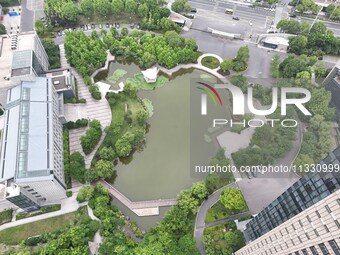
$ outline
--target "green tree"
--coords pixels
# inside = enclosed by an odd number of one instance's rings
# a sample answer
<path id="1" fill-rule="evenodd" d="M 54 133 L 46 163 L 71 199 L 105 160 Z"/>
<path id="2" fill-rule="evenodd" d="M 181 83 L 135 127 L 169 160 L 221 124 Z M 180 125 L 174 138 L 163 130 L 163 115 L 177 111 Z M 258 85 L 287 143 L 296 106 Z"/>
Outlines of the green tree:
<path id="1" fill-rule="evenodd" d="M 141 4 L 138 7 L 137 12 L 138 16 L 142 18 L 146 18 L 148 16 L 149 10 L 148 5 L 145 3 Z"/>
<path id="2" fill-rule="evenodd" d="M 192 196 L 201 201 L 207 197 L 208 193 L 208 191 L 206 187 L 204 182 L 197 182 L 193 184 L 191 189 L 192 195 Z"/>
<path id="3" fill-rule="evenodd" d="M 176 12 L 186 12 L 191 10 L 191 8 L 189 4 L 188 5 L 188 0 L 176 0 L 172 3 L 171 8 L 172 10 Z"/>
<path id="4" fill-rule="evenodd" d="M 225 72 L 231 70 L 233 67 L 233 61 L 229 59 L 225 59 L 220 65 L 221 70 Z"/>
<path id="5" fill-rule="evenodd" d="M 241 47 L 240 47 L 237 53 L 236 59 L 239 61 L 247 62 L 249 58 L 250 54 L 249 56 L 249 50 L 248 46 L 243 46 Z"/>
<path id="6" fill-rule="evenodd" d="M 101 159 L 102 160 L 98 160 L 95 165 L 95 170 L 97 173 L 99 177 L 104 178 L 110 178 L 112 176 L 113 172 L 113 163 L 110 161 L 105 160 Z"/>
<path id="7" fill-rule="evenodd" d="M 314 13 L 316 13 L 318 11 L 318 7 L 313 0 L 300 0 L 298 5 L 296 7 L 297 10 L 301 12 L 306 12 L 310 11 Z"/>
<path id="8" fill-rule="evenodd" d="M 289 50 L 294 53 L 297 54 L 301 54 L 306 51 L 306 48 L 308 43 L 308 39 L 306 36 L 302 35 L 297 35 L 299 36 L 291 37 L 289 39 Z"/>
<path id="9" fill-rule="evenodd" d="M 104 147 L 101 148 L 99 152 L 99 155 L 101 159 L 109 161 L 113 161 L 116 157 L 116 154 L 113 148 L 104 146 Z"/>
<path id="10" fill-rule="evenodd" d="M 141 66 L 145 68 L 149 68 L 155 64 L 157 60 L 156 61 L 156 56 L 148 52 L 144 52 L 144 53 L 141 58 L 140 61 Z"/>
<path id="11" fill-rule="evenodd" d="M 109 0 L 94 0 L 93 2 L 94 6 L 94 10 L 100 15 L 105 17 L 105 16 L 109 15 L 112 9 L 111 1 Z"/>
<path id="12" fill-rule="evenodd" d="M 306 70 L 307 67 L 305 62 L 297 57 L 296 59 L 294 55 L 290 55 L 280 63 L 279 68 L 280 76 L 284 78 L 295 78 L 297 74 L 298 73 Z"/>
<path id="13" fill-rule="evenodd" d="M 304 80 L 309 80 L 311 77 L 310 73 L 307 71 L 302 71 L 298 73 L 297 72 L 296 78 Z"/>
<path id="14" fill-rule="evenodd" d="M 60 58 L 60 50 L 58 46 L 54 43 L 53 39 L 49 38 L 44 38 L 42 41 L 43 46 L 48 56 L 50 67 L 50 69 L 56 69 L 61 67 Z"/>
<path id="15" fill-rule="evenodd" d="M 86 186 L 82 186 L 77 195 L 77 198 L 76 198 L 79 203 L 86 202 L 84 201 L 89 201 L 93 195 L 94 191 L 94 187 L 90 185 L 84 185 Z"/>
<path id="16" fill-rule="evenodd" d="M 125 0 L 125 12 L 130 13 L 135 13 L 136 7 L 136 2 L 133 0 Z"/>
<path id="17" fill-rule="evenodd" d="M 196 51 L 198 48 L 197 44 L 195 40 L 196 39 L 190 38 L 189 38 L 185 40 L 185 46 L 190 49 L 194 51 Z"/>
<path id="18" fill-rule="evenodd" d="M 140 126 L 144 125 L 149 116 L 148 112 L 142 108 L 141 108 L 137 110 L 136 113 L 136 119 L 139 125 L 142 125 Z"/>
<path id="19" fill-rule="evenodd" d="M 323 88 L 314 88 L 311 92 L 311 98 L 309 102 L 307 103 L 307 107 L 310 111 L 312 114 L 312 116 L 316 115 L 320 115 L 324 117 L 325 119 L 326 120 L 331 121 L 329 120 L 334 120 L 335 116 L 335 110 L 336 109 L 328 107 L 331 100 L 331 92 L 327 91 Z"/>
<path id="20" fill-rule="evenodd" d="M 45 34 L 47 30 L 46 29 L 44 22 L 43 22 L 39 20 L 38 20 L 36 21 L 35 22 L 35 29 L 38 35 L 41 36 Z M 2 26 L 4 30 L 3 31 L 0 26 L 0 30 L 0 34 L 5 34 L 6 32 L 6 30 L 4 26 L 2 25 L 4 24 L 0 24 Z M 1 32 L 4 31 L 4 33 Z"/>
<path id="21" fill-rule="evenodd" d="M 124 1 L 122 0 L 113 0 L 112 3 L 112 13 L 116 14 L 120 13 L 124 11 Z"/>
<path id="22" fill-rule="evenodd" d="M 75 22 L 78 20 L 78 16 L 79 12 L 77 6 L 72 2 L 74 1 L 66 1 L 68 2 L 63 2 L 62 9 L 62 16 L 65 20 Z"/>
<path id="23" fill-rule="evenodd" d="M 246 208 L 246 204 L 243 197 L 242 193 L 239 189 L 235 188 L 225 188 L 221 193 L 220 197 L 220 201 L 227 209 L 231 210 L 235 210 L 240 211 L 245 209 Z"/>
<path id="24" fill-rule="evenodd" d="M 89 17 L 93 16 L 94 12 L 94 8 L 93 1 L 91 0 L 81 0 L 80 3 L 80 8 L 81 12 L 85 15 L 83 16 Z"/>
<path id="25" fill-rule="evenodd" d="M 230 82 L 234 85 L 238 87 L 243 91 L 241 92 L 246 92 L 248 87 L 248 82 L 246 77 L 242 74 L 235 74 L 230 77 Z"/>

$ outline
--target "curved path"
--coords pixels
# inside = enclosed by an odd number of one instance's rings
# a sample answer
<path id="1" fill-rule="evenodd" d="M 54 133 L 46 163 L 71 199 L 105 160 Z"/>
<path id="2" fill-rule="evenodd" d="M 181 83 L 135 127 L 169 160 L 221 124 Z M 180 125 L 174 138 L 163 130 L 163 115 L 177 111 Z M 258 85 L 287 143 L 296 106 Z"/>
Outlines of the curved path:
<path id="1" fill-rule="evenodd" d="M 201 254 L 205 255 L 205 251 L 202 239 L 203 239 L 203 236 L 204 230 L 207 226 L 205 222 L 207 211 L 217 202 L 218 202 L 221 192 L 226 188 L 231 187 L 237 187 L 237 183 L 234 183 L 227 185 L 217 190 L 208 197 L 208 199 L 203 202 L 199 208 L 199 209 L 196 216 L 194 232 L 194 236 L 196 239 L 197 247 Z M 226 219 L 224 220 L 227 221 L 232 218 L 230 217 Z M 236 215 L 232 216 L 234 218 L 240 215 Z"/>

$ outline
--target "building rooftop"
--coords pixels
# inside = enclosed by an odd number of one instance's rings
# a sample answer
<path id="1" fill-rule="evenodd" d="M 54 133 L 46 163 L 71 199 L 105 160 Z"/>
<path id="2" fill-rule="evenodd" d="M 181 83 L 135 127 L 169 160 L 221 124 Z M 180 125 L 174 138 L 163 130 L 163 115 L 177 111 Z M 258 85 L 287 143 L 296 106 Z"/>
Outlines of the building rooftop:
<path id="1" fill-rule="evenodd" d="M 280 37 L 276 37 L 278 36 L 273 37 L 269 36 L 270 37 L 266 37 L 263 42 L 265 43 L 277 45 L 284 45 L 288 46 L 289 44 L 289 43 L 288 39 Z"/>
<path id="2" fill-rule="evenodd" d="M 53 87 L 47 78 L 39 77 L 33 82 L 23 82 L 19 85 L 9 90 L 7 100 L 7 105 L 8 111 L 5 112 L 5 125 L 2 144 L 0 171 L 0 182 L 14 177 L 17 183 L 19 179 L 27 179 L 31 177 L 41 177 L 44 179 L 50 175 L 50 169 L 53 169 L 52 155 L 53 151 L 52 146 L 52 139 L 50 130 L 52 122 L 52 108 L 53 108 L 51 99 L 52 97 Z"/>
<path id="3" fill-rule="evenodd" d="M 46 73 L 46 77 L 51 78 L 52 83 L 57 91 L 61 91 L 70 89 L 71 83 L 72 83 L 71 78 L 72 80 L 70 69 L 58 69 L 56 70 L 52 70 Z"/>

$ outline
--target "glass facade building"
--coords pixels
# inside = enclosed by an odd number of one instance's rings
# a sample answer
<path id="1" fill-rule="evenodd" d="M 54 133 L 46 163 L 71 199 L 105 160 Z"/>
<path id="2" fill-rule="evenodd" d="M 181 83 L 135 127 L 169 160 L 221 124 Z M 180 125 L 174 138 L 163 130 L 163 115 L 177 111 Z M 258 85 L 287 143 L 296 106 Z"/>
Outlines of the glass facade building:
<path id="1" fill-rule="evenodd" d="M 269 205 L 247 224 L 244 234 L 247 241 L 252 241 L 256 239 L 307 209 L 336 191 L 340 188 L 340 173 L 335 171 L 330 171 L 326 172 L 310 172 L 296 182 Z M 325 159 L 320 162 L 317 166 L 321 167 L 323 165 L 340 165 L 340 147 L 329 154 Z"/>

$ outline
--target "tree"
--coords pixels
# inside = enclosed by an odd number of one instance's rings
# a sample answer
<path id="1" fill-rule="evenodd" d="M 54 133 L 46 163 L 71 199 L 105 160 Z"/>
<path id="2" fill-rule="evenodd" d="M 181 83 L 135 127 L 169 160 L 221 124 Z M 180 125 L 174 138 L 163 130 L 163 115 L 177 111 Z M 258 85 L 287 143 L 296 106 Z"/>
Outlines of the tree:
<path id="1" fill-rule="evenodd" d="M 314 160 L 308 155 L 304 154 L 299 154 L 294 163 L 294 165 L 298 168 L 295 170 L 299 171 L 302 170 L 303 172 L 307 170 L 307 167 L 306 169 L 305 165 L 309 165 L 314 164 Z"/>
<path id="2" fill-rule="evenodd" d="M 319 115 L 323 116 L 326 120 L 331 121 L 329 120 L 334 120 L 335 116 L 335 109 L 329 107 L 329 104 L 331 100 L 331 92 L 327 91 L 323 88 L 315 88 L 311 91 L 311 95 L 312 95 L 310 100 L 307 104 L 307 109 L 309 109 L 312 114 L 312 116 Z"/>
<path id="3" fill-rule="evenodd" d="M 248 83 L 247 79 L 244 75 L 240 74 L 235 74 L 230 77 L 230 82 L 234 85 L 240 88 L 244 93 L 246 92 L 248 87 Z"/>
<path id="4" fill-rule="evenodd" d="M 100 15 L 102 16 L 106 16 L 109 15 L 112 9 L 111 1 L 109 0 L 94 0 L 93 2 L 94 6 L 94 10 Z"/>
<path id="5" fill-rule="evenodd" d="M 91 198 L 94 192 L 94 187 L 90 185 L 86 185 L 82 187 L 81 188 L 78 193 L 77 196 L 77 201 L 80 203 L 87 201 L 89 201 Z"/>
<path id="6" fill-rule="evenodd" d="M 174 12 L 187 12 L 191 10 L 191 8 L 189 4 L 188 5 L 188 0 L 176 0 L 172 3 L 171 8 Z"/>
<path id="7" fill-rule="evenodd" d="M 297 72 L 296 78 L 304 80 L 309 80 L 311 77 L 310 73 L 307 71 L 302 71 L 298 73 Z"/>
<path id="8" fill-rule="evenodd" d="M 297 58 L 296 59 L 294 55 L 289 55 L 284 61 L 280 63 L 279 68 L 280 73 L 281 77 L 286 78 L 295 78 L 297 74 L 298 73 L 306 70 L 306 63 L 302 60 Z"/>
<path id="9" fill-rule="evenodd" d="M 221 70 L 225 72 L 231 70 L 233 67 L 233 61 L 229 59 L 225 59 L 220 65 Z"/>
<path id="10" fill-rule="evenodd" d="M 318 7 L 313 0 L 300 0 L 298 5 L 296 7 L 297 10 L 301 12 L 307 12 L 312 11 L 310 12 L 316 13 L 318 11 Z"/>
<path id="11" fill-rule="evenodd" d="M 220 195 L 220 201 L 227 209 L 232 210 L 240 211 L 245 209 L 246 208 L 246 204 L 243 197 L 242 193 L 239 189 L 235 188 L 227 188 L 223 190 Z"/>
<path id="12" fill-rule="evenodd" d="M 308 38 L 307 37 L 302 35 L 297 35 L 299 36 L 291 37 L 289 39 L 289 50 L 294 53 L 297 54 L 301 54 L 304 52 L 305 52 L 308 42 Z"/>
<path id="13" fill-rule="evenodd" d="M 141 58 L 140 60 L 141 66 L 145 68 L 149 68 L 155 64 L 156 62 L 156 56 L 148 52 L 144 52 L 144 53 Z"/>
<path id="14" fill-rule="evenodd" d="M 112 176 L 113 172 L 113 163 L 110 161 L 105 160 L 101 159 L 102 160 L 97 161 L 95 165 L 95 170 L 97 173 L 99 177 L 104 178 L 110 178 Z"/>
<path id="15" fill-rule="evenodd" d="M 45 34 L 46 32 L 46 28 L 44 24 L 45 23 L 40 20 L 36 20 L 38 21 L 35 21 L 35 29 L 38 35 L 41 36 Z M 4 27 L 4 32 L 3 34 L 7 33 L 6 32 L 6 30 L 4 26 L 2 25 L 4 24 L 0 24 L 0 25 Z M 2 34 L 1 30 L 1 26 L 0 29 L 0 34 Z"/>
<path id="16" fill-rule="evenodd" d="M 78 19 L 78 9 L 73 2 L 74 1 L 66 1 L 68 2 L 63 2 L 62 8 L 62 12 L 61 13 L 63 18 L 68 21 L 76 22 Z"/>
<path id="17" fill-rule="evenodd" d="M 125 0 L 125 12 L 130 13 L 134 13 L 136 9 L 136 2 L 133 0 Z"/>
<path id="18" fill-rule="evenodd" d="M 94 12 L 94 8 L 93 1 L 91 0 L 81 0 L 80 3 L 80 8 L 81 12 L 85 15 L 83 16 L 89 17 L 93 16 Z"/>
<path id="19" fill-rule="evenodd" d="M 131 153 L 132 149 L 132 144 L 135 138 L 134 134 L 130 133 L 131 132 L 126 132 L 120 139 L 119 138 L 115 144 L 116 151 L 118 155 L 118 156 L 123 157 L 127 156 Z"/>
<path id="20" fill-rule="evenodd" d="M 142 125 L 140 126 L 144 125 L 149 116 L 148 112 L 142 108 L 141 108 L 137 110 L 136 113 L 136 119 L 139 125 Z"/>
<path id="21" fill-rule="evenodd" d="M 6 29 L 4 25 L 2 24 L 0 24 L 0 35 L 6 34 Z"/>
<path id="22" fill-rule="evenodd" d="M 145 3 L 141 4 L 140 4 L 137 10 L 137 12 L 138 16 L 142 18 L 146 18 L 148 16 L 149 10 L 148 5 Z"/>
<path id="23" fill-rule="evenodd" d="M 112 13 L 116 14 L 119 13 L 123 12 L 124 10 L 124 1 L 122 0 L 113 0 L 112 3 Z"/>
<path id="24" fill-rule="evenodd" d="M 113 148 L 104 146 L 104 147 L 100 149 L 99 154 L 100 158 L 104 160 L 111 161 L 112 161 L 116 158 L 116 154 Z"/>
<path id="25" fill-rule="evenodd" d="M 246 62 L 246 64 L 249 58 L 249 50 L 248 46 L 243 46 L 241 47 L 240 47 L 237 53 L 236 59 L 239 61 Z"/>
<path id="26" fill-rule="evenodd" d="M 51 38 L 44 38 L 42 41 L 43 46 L 48 56 L 50 67 L 50 69 L 55 69 L 60 68 L 61 65 L 60 60 L 60 50 L 59 48 L 54 42 Z"/>
<path id="27" fill-rule="evenodd" d="M 204 182 L 197 182 L 193 184 L 191 190 L 193 198 L 194 197 L 200 201 L 201 201 L 207 197 L 208 193 L 208 191 L 206 187 Z"/>

